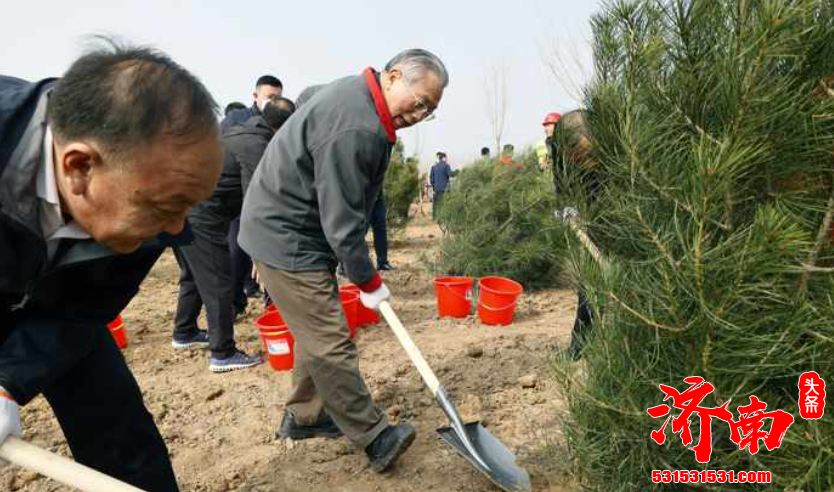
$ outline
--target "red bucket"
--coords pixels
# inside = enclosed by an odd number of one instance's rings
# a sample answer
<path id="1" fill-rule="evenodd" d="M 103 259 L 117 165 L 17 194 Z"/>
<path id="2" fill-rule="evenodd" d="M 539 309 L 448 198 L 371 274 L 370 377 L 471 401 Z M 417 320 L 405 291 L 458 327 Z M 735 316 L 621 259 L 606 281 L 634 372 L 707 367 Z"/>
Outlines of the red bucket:
<path id="1" fill-rule="evenodd" d="M 434 281 L 437 300 L 437 307 L 439 316 L 444 317 L 463 318 L 469 315 L 471 311 L 471 298 L 473 283 L 473 279 L 469 277 L 436 277 Z"/>
<path id="2" fill-rule="evenodd" d="M 261 332 L 261 337 L 267 348 L 268 360 L 271 367 L 277 371 L 285 371 L 292 370 L 294 362 L 294 339 L 288 329 L 268 332 Z"/>
<path id="3" fill-rule="evenodd" d="M 347 322 L 350 338 L 353 339 L 356 337 L 360 323 L 358 311 L 358 305 L 361 304 L 359 300 L 359 294 L 355 292 L 346 290 L 339 291 L 339 293 L 342 306 Z"/>
<path id="4" fill-rule="evenodd" d="M 256 326 L 261 333 L 265 332 L 280 331 L 288 328 L 280 313 L 277 309 L 274 304 L 269 304 L 266 311 L 254 321 Z M 263 351 L 267 351 L 267 347 L 264 339 L 261 338 Z"/>
<path id="5" fill-rule="evenodd" d="M 358 317 L 360 326 L 365 326 L 371 324 L 376 324 L 380 322 L 379 312 L 366 308 L 359 300 L 357 309 Z M 354 292 L 358 295 L 360 291 L 359 287 L 354 284 L 346 284 L 340 288 L 340 291 L 349 291 Z"/>
<path id="6" fill-rule="evenodd" d="M 126 332 L 123 320 L 120 314 L 116 319 L 110 322 L 107 326 L 111 333 L 117 345 L 121 349 L 125 349 L 128 345 Z"/>
<path id="7" fill-rule="evenodd" d="M 512 323 L 518 299 L 523 291 L 521 284 L 509 279 L 501 277 L 485 277 L 479 280 L 479 291 L 478 314 L 482 323 L 490 325 L 508 325 Z"/>
<path id="8" fill-rule="evenodd" d="M 272 311 L 268 310 L 257 319 L 255 323 L 259 330 L 263 348 L 267 353 L 270 366 L 277 371 L 285 371 L 293 369 L 294 355 L 294 339 L 292 336 L 279 312 L 276 309 Z"/>

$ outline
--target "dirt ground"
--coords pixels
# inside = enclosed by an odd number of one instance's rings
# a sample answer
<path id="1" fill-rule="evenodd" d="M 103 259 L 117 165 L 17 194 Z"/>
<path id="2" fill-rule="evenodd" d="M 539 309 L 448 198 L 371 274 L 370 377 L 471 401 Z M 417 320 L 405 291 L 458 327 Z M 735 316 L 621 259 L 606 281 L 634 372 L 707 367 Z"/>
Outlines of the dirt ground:
<path id="1" fill-rule="evenodd" d="M 172 254 L 165 253 L 124 315 L 130 343 L 124 354 L 143 391 L 145 400 L 167 442 L 182 491 L 194 492 L 327 490 L 331 492 L 400 491 L 499 491 L 436 437 L 435 429 L 447 421 L 385 323 L 362 329 L 357 342 L 361 356 L 361 368 L 379 406 L 385 408 L 392 421 L 403 419 L 416 427 L 419 437 L 391 471 L 381 475 L 372 472 L 362 451 L 353 449 L 343 440 L 282 441 L 274 436 L 290 386 L 290 372 L 273 372 L 267 363 L 251 369 L 217 375 L 209 372 L 207 351 L 174 351 L 169 344 L 176 302 L 178 268 Z M 467 421 L 478 419 L 519 457 L 519 462 L 530 471 L 535 491 L 572 491 L 548 448 L 561 440 L 555 419 L 561 403 L 550 374 L 548 359 L 567 342 L 575 308 L 575 296 L 571 291 L 555 290 L 523 295 L 514 324 L 506 327 L 481 325 L 475 315 L 463 320 L 438 319 L 432 280 L 419 258 L 437 243 L 441 231 L 425 216 L 417 216 L 401 239 L 392 242 L 389 257 L 397 269 L 384 275 L 393 295 L 393 306 Z M 68 456 L 67 444 L 47 403 L 41 397 L 23 409 L 24 439 Z M 0 490 L 39 492 L 70 490 L 34 473 L 8 467 L 0 473 Z M 250 353 L 261 349 L 254 321 L 264 306 L 252 301 L 246 316 L 236 323 L 238 346 Z"/>

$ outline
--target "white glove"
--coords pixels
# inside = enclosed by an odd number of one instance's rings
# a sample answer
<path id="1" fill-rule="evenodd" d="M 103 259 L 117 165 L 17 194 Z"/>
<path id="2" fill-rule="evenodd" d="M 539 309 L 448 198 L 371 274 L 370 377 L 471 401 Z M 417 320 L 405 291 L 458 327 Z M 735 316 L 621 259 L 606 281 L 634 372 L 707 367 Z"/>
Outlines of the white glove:
<path id="1" fill-rule="evenodd" d="M 377 310 L 381 302 L 390 298 L 390 292 L 383 282 L 375 291 L 368 293 L 360 290 L 360 300 L 367 309 Z"/>
<path id="2" fill-rule="evenodd" d="M 578 210 L 574 207 L 569 206 L 562 209 L 558 209 L 554 211 L 555 217 L 565 223 L 579 216 Z"/>
<path id="3" fill-rule="evenodd" d="M 11 435 L 20 437 L 22 433 L 22 429 L 21 424 L 18 404 L 9 397 L 5 396 L 7 394 L 4 389 L 0 386 L 0 445 Z M 0 459 L 0 467 L 5 463 Z"/>

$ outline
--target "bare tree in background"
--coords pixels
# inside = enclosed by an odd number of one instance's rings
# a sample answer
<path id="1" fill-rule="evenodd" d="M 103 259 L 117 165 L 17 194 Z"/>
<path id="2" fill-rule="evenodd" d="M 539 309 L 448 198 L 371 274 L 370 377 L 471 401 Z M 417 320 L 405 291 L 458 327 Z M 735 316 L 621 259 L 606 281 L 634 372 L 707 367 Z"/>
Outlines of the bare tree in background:
<path id="1" fill-rule="evenodd" d="M 550 34 L 559 30 L 552 28 L 547 33 L 543 39 L 538 42 L 539 55 L 544 66 L 550 74 L 555 85 L 553 89 L 560 88 L 562 93 L 573 101 L 570 105 L 581 106 L 583 101 L 583 88 L 593 77 L 593 67 L 592 52 L 589 48 L 590 42 L 585 40 L 589 36 L 583 33 L 567 33 L 563 32 L 559 35 Z"/>
<path id="2" fill-rule="evenodd" d="M 413 156 L 419 159 L 422 154 L 423 148 L 423 141 L 421 129 L 421 126 L 417 125 L 417 126 L 412 127 L 413 135 L 414 135 L 413 142 L 414 143 L 413 148 L 412 156 Z"/>
<path id="3" fill-rule="evenodd" d="M 428 181 L 428 173 L 420 173 L 420 192 L 418 196 L 418 205 L 417 209 L 421 216 L 425 215 L 423 208 L 423 203 L 428 201 L 429 192 Z M 413 135 L 413 142 L 414 142 L 412 155 L 418 162 L 421 162 L 420 157 L 422 155 L 423 147 L 423 138 L 420 125 L 412 127 Z"/>
<path id="4" fill-rule="evenodd" d="M 509 73 L 506 61 L 502 59 L 500 62 L 495 62 L 486 69 L 485 76 L 485 91 L 487 106 L 487 112 L 490 122 L 493 136 L 496 143 L 496 150 L 495 155 L 500 156 L 502 135 L 504 130 L 509 101 Z"/>

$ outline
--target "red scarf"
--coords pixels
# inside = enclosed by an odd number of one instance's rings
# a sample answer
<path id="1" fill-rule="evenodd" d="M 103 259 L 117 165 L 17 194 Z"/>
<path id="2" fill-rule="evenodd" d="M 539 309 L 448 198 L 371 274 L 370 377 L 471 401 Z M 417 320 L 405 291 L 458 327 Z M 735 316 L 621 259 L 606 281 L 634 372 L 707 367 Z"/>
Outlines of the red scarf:
<path id="1" fill-rule="evenodd" d="M 380 85 L 377 79 L 375 71 L 370 66 L 364 70 L 366 82 L 373 98 L 377 113 L 388 137 L 388 141 L 393 145 L 396 141 L 396 136 L 395 129 L 390 111 L 384 98 L 382 92 Z"/>

